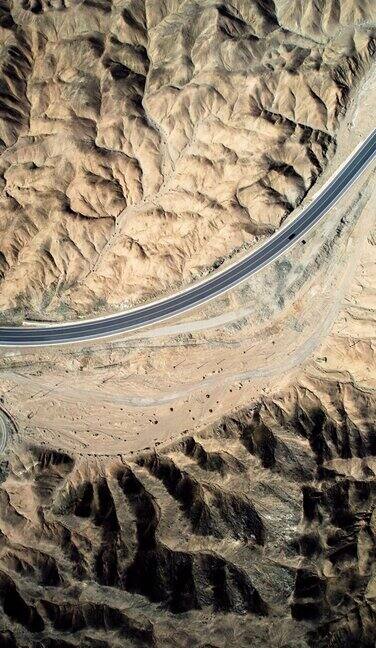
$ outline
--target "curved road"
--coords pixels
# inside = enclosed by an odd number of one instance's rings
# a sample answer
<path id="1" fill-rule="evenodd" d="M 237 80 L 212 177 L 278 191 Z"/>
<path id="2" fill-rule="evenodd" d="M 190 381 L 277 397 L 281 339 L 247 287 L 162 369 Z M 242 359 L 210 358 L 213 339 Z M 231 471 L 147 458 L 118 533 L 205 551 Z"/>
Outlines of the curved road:
<path id="1" fill-rule="evenodd" d="M 72 323 L 40 326 L 36 328 L 20 327 L 0 327 L 0 346 L 40 346 L 92 340 L 129 331 L 167 319 L 193 308 L 227 291 L 248 278 L 282 254 L 313 227 L 352 185 L 361 174 L 376 158 L 376 128 L 325 187 L 314 201 L 299 214 L 292 222 L 285 226 L 255 251 L 235 264 L 176 294 L 154 302 L 131 309 L 123 313 Z"/>
<path id="2" fill-rule="evenodd" d="M 8 434 L 6 425 L 2 416 L 0 412 L 0 455 L 4 453 L 6 448 L 8 438 Z"/>

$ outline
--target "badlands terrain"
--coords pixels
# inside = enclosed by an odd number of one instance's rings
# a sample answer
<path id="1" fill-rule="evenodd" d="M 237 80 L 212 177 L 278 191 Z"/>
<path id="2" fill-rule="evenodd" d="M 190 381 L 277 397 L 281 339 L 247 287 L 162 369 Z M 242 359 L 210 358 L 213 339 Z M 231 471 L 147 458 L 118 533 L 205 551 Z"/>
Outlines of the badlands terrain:
<path id="1" fill-rule="evenodd" d="M 0 648 L 373 648 L 376 641 L 376 376 L 375 365 L 376 275 L 375 168 L 371 167 L 305 239 L 249 281 L 183 317 L 130 334 L 89 344 L 39 349 L 0 349 Z M 67 320 L 117 310 L 179 288 L 247 253 L 305 206 L 375 125 L 376 79 L 376 6 L 373 0 L 236 0 L 232 2 L 157 0 L 21 0 L 0 1 L 0 306 L 3 322 Z"/>
<path id="2" fill-rule="evenodd" d="M 121 308 L 202 276 L 241 250 L 248 249 L 277 229 L 302 199 L 335 151 L 338 120 L 345 110 L 351 91 L 368 67 L 375 48 L 373 30 L 376 8 L 373 0 L 288 0 L 238 0 L 233 2 L 158 0 L 88 1 L 67 3 L 57 0 L 1 0 L 0 217 L 1 311 L 5 319 L 40 318 L 65 319 L 97 310 Z"/>

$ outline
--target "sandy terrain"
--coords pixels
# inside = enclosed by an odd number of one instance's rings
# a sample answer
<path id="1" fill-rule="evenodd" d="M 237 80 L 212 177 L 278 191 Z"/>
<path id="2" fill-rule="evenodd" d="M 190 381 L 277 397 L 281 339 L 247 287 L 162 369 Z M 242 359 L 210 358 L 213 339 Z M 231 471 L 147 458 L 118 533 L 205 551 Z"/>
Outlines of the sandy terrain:
<path id="1" fill-rule="evenodd" d="M 375 169 L 371 169 L 305 240 L 248 282 L 204 307 L 153 329 L 84 346 L 0 352 L 0 447 L 0 511 L 0 648 L 250 648 L 370 648 L 376 642 L 376 516 L 375 367 L 376 272 Z M 260 0 L 219 5 L 209 2 L 87 2 L 75 4 L 27 0 L 23 4 L 0 7 L 0 38 L 5 42 L 1 68 L 8 89 L 0 112 L 4 182 L 0 238 L 4 275 L 0 295 L 5 317 L 30 315 L 52 318 L 116 307 L 174 287 L 248 249 L 306 204 L 373 126 L 376 78 L 371 62 L 374 3 L 363 0 L 306 2 Z"/>
<path id="2" fill-rule="evenodd" d="M 194 427 L 187 421 L 190 430 L 181 438 L 157 448 L 131 454 L 125 450 L 130 430 L 124 426 L 117 443 L 113 435 L 107 447 L 117 445 L 117 456 L 87 456 L 73 450 L 73 441 L 62 434 L 58 442 L 71 443 L 71 453 L 47 448 L 50 439 L 26 445 L 23 427 L 14 433 L 0 490 L 0 526 L 2 537 L 0 552 L 0 598 L 4 613 L 0 623 L 0 636 L 4 646 L 114 647 L 135 646 L 199 647 L 258 646 L 304 648 L 371 646 L 375 639 L 375 455 L 374 420 L 376 412 L 374 335 L 375 227 L 355 245 L 360 252 L 356 272 L 329 335 L 284 387 L 279 375 L 280 390 L 252 399 L 248 406 L 218 417 L 223 403 L 215 404 L 216 423 Z M 241 383 L 250 396 L 256 392 L 254 382 Z M 46 393 L 34 393 L 46 408 Z M 58 418 L 56 411 L 49 407 L 50 420 Z"/>
<path id="3" fill-rule="evenodd" d="M 373 0 L 310 2 L 303 12 L 300 2 L 245 0 L 220 5 L 212 0 L 175 2 L 109 1 L 70 3 L 40 0 L 24 0 L 11 5 L 6 1 L 2 4 L 0 77 L 4 95 L 0 115 L 0 265 L 1 275 L 0 307 L 5 319 L 73 317 L 82 313 L 118 308 L 157 294 L 207 273 L 239 249 L 248 249 L 276 229 L 306 194 L 335 151 L 338 120 L 348 103 L 352 89 L 366 71 L 375 48 L 374 30 L 375 8 Z"/>
<path id="4" fill-rule="evenodd" d="M 308 237 L 305 246 L 299 243 L 286 255 L 237 289 L 180 319 L 110 342 L 38 350 L 2 351 L 2 372 L 4 403 L 17 419 L 24 439 L 46 443 L 61 451 L 113 455 L 126 451 L 134 451 L 173 439 L 189 430 L 199 429 L 231 411 L 249 405 L 250 399 L 278 389 L 292 380 L 295 373 L 327 336 L 339 311 L 357 268 L 370 225 L 374 218 L 373 203 L 374 173 L 371 169 Z M 367 133 L 367 115 L 376 97 L 376 78 L 372 73 L 366 79 L 339 130 L 340 145 L 333 160 L 305 201 L 310 201 L 312 196 Z"/>

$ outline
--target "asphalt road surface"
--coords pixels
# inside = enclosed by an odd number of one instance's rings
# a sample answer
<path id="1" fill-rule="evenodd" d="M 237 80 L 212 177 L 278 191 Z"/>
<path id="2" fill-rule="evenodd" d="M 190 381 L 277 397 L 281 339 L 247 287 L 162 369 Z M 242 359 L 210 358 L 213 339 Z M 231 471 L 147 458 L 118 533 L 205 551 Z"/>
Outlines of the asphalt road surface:
<path id="1" fill-rule="evenodd" d="M 6 448 L 8 437 L 7 428 L 5 423 L 1 414 L 0 415 L 0 455 L 4 453 Z"/>
<path id="2" fill-rule="evenodd" d="M 327 212 L 350 187 L 366 168 L 375 160 L 376 154 L 376 128 L 325 187 L 315 200 L 298 215 L 294 220 L 271 237 L 268 241 L 246 257 L 222 271 L 214 274 L 202 281 L 169 297 L 134 308 L 122 313 L 80 322 L 35 327 L 0 327 L 0 346 L 45 346 L 53 344 L 71 343 L 101 338 L 133 330 L 162 321 L 196 307 L 236 286 L 281 255 L 306 234 Z"/>

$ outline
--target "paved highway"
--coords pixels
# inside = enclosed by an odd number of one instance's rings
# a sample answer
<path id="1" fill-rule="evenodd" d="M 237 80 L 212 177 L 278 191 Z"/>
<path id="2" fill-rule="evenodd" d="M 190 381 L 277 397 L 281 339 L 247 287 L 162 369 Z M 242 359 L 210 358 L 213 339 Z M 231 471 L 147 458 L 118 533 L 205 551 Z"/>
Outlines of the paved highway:
<path id="1" fill-rule="evenodd" d="M 119 314 L 72 323 L 35 327 L 0 327 L 0 346 L 43 346 L 92 340 L 122 333 L 140 328 L 144 326 L 159 322 L 193 308 L 227 291 L 245 280 L 285 252 L 311 229 L 352 185 L 365 169 L 376 159 L 376 128 L 324 188 L 313 202 L 307 207 L 290 223 L 282 228 L 265 243 L 246 257 L 220 272 L 214 274 L 202 281 L 169 297 L 140 306 Z"/>
<path id="2" fill-rule="evenodd" d="M 0 412 L 0 455 L 4 453 L 6 448 L 8 437 L 7 428 L 2 415 Z"/>

